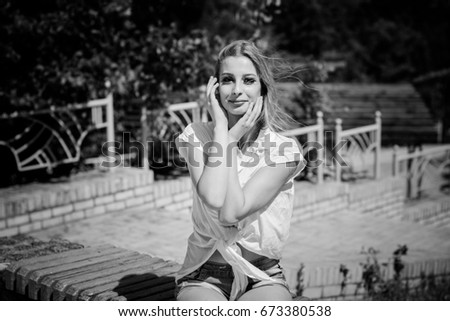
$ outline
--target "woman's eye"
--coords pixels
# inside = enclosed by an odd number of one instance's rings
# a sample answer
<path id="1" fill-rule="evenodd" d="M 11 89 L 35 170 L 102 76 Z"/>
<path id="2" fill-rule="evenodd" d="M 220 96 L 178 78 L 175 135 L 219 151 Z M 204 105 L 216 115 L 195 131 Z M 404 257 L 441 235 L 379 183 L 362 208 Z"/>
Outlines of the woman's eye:
<path id="1" fill-rule="evenodd" d="M 251 84 L 255 83 L 256 80 L 252 78 L 246 78 L 245 80 L 244 78 L 244 83 L 247 84 Z"/>
<path id="2" fill-rule="evenodd" d="M 223 78 L 222 79 L 223 84 L 224 83 L 230 82 L 233 80 L 229 77 L 225 77 Z"/>

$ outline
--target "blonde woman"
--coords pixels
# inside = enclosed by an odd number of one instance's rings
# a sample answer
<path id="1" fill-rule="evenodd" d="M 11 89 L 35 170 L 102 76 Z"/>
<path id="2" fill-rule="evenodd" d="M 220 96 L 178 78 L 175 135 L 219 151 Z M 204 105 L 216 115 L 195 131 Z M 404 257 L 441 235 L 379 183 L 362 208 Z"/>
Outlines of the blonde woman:
<path id="1" fill-rule="evenodd" d="M 177 277 L 177 300 L 291 300 L 291 295 L 279 262 L 283 246 L 288 236 L 293 206 L 294 178 L 304 167 L 303 160 L 297 141 L 276 133 L 285 129 L 289 118 L 277 105 L 275 83 L 269 60 L 253 43 L 246 41 L 236 41 L 223 48 L 219 54 L 215 76 L 210 77 L 206 90 L 209 112 L 214 121 L 207 123 L 194 123 L 189 125 L 177 139 L 177 146 L 181 155 L 186 159 L 193 185 L 193 207 L 192 218 L 194 229 L 188 240 L 186 259 Z"/>

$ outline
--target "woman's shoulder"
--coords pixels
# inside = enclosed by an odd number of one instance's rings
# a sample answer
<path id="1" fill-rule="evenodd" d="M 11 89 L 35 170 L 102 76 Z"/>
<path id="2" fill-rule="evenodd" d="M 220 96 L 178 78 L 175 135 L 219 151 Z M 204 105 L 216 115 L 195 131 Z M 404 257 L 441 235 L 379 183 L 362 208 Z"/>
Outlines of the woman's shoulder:
<path id="1" fill-rule="evenodd" d="M 265 131 L 265 136 L 269 138 L 269 142 L 270 141 L 272 146 L 277 147 L 281 145 L 285 147 L 289 147 L 295 150 L 301 150 L 301 145 L 297 138 L 294 136 L 286 136 L 282 133 L 275 131 L 271 129 L 267 128 Z"/>
<path id="2" fill-rule="evenodd" d="M 213 136 L 213 123 L 211 122 L 195 122 L 188 124 L 183 131 L 179 136 L 179 139 L 184 140 L 188 140 L 189 137 L 204 143 L 208 141 L 211 141 Z"/>
<path id="3" fill-rule="evenodd" d="M 213 122 L 192 122 L 194 123 L 190 123 L 187 127 L 189 127 L 195 132 L 210 131 L 212 132 L 214 128 L 214 126 Z"/>
<path id="4" fill-rule="evenodd" d="M 266 152 L 270 153 L 270 158 L 272 162 L 278 163 L 297 162 L 302 163 L 303 158 L 301 145 L 298 140 L 294 137 L 288 136 L 283 135 L 283 134 L 270 129 L 266 129 L 264 137 L 264 144 Z"/>

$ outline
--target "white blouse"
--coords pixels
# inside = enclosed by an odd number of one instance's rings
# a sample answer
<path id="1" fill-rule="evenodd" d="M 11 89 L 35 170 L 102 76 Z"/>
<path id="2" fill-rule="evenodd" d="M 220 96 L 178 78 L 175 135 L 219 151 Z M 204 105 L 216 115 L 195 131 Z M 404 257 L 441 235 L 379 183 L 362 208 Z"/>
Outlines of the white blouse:
<path id="1" fill-rule="evenodd" d="M 246 152 L 237 151 L 238 163 L 238 176 L 242 188 L 259 169 L 274 163 L 280 163 L 299 162 L 295 171 L 282 188 L 279 194 L 269 204 L 242 220 L 234 227 L 223 226 L 218 219 L 218 210 L 210 207 L 201 200 L 197 193 L 195 186 L 193 184 L 193 202 L 192 219 L 194 229 L 188 240 L 187 253 L 182 267 L 177 275 L 177 280 L 199 268 L 217 250 L 232 268 L 235 276 L 231 293 L 230 300 L 234 300 L 244 292 L 247 286 L 247 277 L 262 280 L 272 280 L 267 275 L 242 257 L 237 243 L 252 252 L 271 258 L 280 259 L 283 246 L 289 235 L 290 220 L 293 212 L 294 188 L 294 177 L 299 174 L 304 167 L 303 157 L 297 142 L 291 138 L 285 137 L 267 128 L 261 130 L 254 144 L 247 148 Z M 205 144 L 213 140 L 213 123 L 193 123 L 187 126 L 177 139 L 177 146 L 181 156 L 187 159 L 187 148 L 197 148 L 202 151 Z"/>

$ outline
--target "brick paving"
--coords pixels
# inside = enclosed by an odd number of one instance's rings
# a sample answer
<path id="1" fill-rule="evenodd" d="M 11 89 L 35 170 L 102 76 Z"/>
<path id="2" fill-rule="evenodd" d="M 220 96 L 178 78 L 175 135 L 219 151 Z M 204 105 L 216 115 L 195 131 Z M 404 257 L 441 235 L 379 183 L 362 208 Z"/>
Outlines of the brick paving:
<path id="1" fill-rule="evenodd" d="M 76 222 L 72 222 L 64 225 L 33 233 L 31 235 L 42 240 L 48 240 L 52 238 L 64 238 L 68 240 L 86 245 L 95 245 L 106 243 L 171 260 L 182 262 L 186 249 L 186 241 L 192 230 L 188 212 L 185 216 L 178 213 L 171 213 L 163 210 L 141 207 L 139 208 L 116 212 L 94 218 Z"/>
<path id="2" fill-rule="evenodd" d="M 387 260 L 399 244 L 405 244 L 410 248 L 405 261 L 417 261 L 450 257 L 450 226 L 427 226 L 417 223 L 405 222 L 346 211 L 329 216 L 295 223 L 291 228 L 290 238 L 285 248 L 283 262 L 286 268 L 295 269 L 302 262 L 310 266 L 362 262 L 365 258 L 360 253 L 362 247 L 373 247 L 380 250 L 379 258 Z M 166 211 L 142 207 L 122 212 L 117 212 L 87 220 L 72 223 L 30 234 L 42 240 L 59 237 L 84 244 L 94 244 L 107 243 L 172 260 L 182 263 L 186 248 L 186 241 L 192 230 L 188 213 Z"/>
<path id="3" fill-rule="evenodd" d="M 296 223 L 291 228 L 291 234 L 284 251 L 283 263 L 286 268 L 296 268 L 302 263 L 311 266 L 335 265 L 364 262 L 365 257 L 361 252 L 363 246 L 367 250 L 370 246 L 379 251 L 378 257 L 381 262 L 386 262 L 392 256 L 392 252 L 400 245 L 406 244 L 409 252 L 405 258 L 405 262 L 420 261 L 450 257 L 450 226 L 433 226 L 378 217 L 346 211 L 338 213 L 332 216 L 324 217 Z"/>

